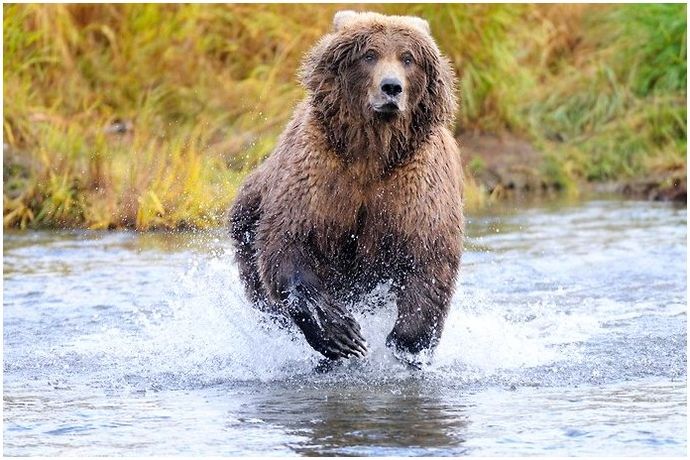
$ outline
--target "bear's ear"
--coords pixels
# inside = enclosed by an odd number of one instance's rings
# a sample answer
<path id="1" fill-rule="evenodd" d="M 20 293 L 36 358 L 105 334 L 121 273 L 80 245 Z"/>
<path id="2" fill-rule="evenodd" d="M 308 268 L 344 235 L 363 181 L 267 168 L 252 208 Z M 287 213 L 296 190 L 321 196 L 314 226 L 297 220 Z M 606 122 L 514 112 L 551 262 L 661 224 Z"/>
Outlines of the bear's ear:
<path id="1" fill-rule="evenodd" d="M 429 23 L 424 19 L 419 17 L 413 16 L 404 16 L 405 20 L 412 26 L 428 34 L 431 34 Z"/>
<path id="2" fill-rule="evenodd" d="M 342 27 L 356 17 L 358 14 L 357 12 L 350 10 L 342 10 L 344 11 L 339 11 L 334 15 L 333 22 L 333 31 L 337 32 L 342 29 Z"/>

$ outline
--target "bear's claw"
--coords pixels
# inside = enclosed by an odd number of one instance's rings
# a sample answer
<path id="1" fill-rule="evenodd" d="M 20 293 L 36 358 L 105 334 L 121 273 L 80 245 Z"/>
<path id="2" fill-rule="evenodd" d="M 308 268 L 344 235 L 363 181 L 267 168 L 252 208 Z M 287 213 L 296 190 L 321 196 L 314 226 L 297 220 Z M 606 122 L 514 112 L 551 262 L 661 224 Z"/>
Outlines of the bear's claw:
<path id="1" fill-rule="evenodd" d="M 326 326 L 322 330 L 312 341 L 303 328 L 308 341 L 314 348 L 325 356 L 331 359 L 358 357 L 363 358 L 366 354 L 366 343 L 361 335 L 359 325 L 353 320 L 342 323 L 331 323 L 325 322 Z"/>
<path id="2" fill-rule="evenodd" d="M 360 327 L 353 317 L 345 310 L 335 305 L 320 306 L 313 302 L 303 299 L 292 303 L 290 311 L 295 322 L 304 334 L 307 341 L 314 349 L 330 359 L 348 358 L 353 356 L 358 357 L 364 357 L 366 353 L 366 343 L 361 334 Z"/>

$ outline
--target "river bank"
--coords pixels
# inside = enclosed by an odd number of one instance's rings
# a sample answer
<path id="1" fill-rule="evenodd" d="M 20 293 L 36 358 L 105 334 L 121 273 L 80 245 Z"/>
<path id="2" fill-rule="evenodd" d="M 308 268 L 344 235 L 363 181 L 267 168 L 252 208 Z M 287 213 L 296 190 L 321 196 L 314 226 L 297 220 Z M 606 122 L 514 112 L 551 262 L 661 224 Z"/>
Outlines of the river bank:
<path id="1" fill-rule="evenodd" d="M 485 196 L 480 198 L 480 202 L 490 198 L 499 200 L 509 197 L 554 197 L 560 194 L 593 194 L 624 197 L 637 200 L 687 202 L 687 172 L 685 168 L 680 168 L 652 171 L 646 176 L 629 177 L 606 181 L 567 180 L 550 170 L 548 158 L 528 141 L 512 134 L 464 133 L 457 137 L 462 153 L 464 167 L 467 173 Z"/>
<path id="2" fill-rule="evenodd" d="M 270 153 L 304 91 L 296 80 L 303 55 L 330 29 L 334 13 L 351 5 L 177 5 L 167 4 L 69 5 L 7 4 L 3 6 L 4 97 L 3 132 L 3 224 L 5 228 L 173 229 L 219 227 L 242 179 Z M 427 19 L 438 45 L 457 74 L 460 105 L 454 128 L 466 163 L 466 210 L 483 209 L 513 194 L 574 195 L 596 189 L 642 199 L 683 201 L 687 180 L 687 119 L 686 6 L 681 4 L 550 5 L 506 4 L 386 4 L 366 6 L 382 13 L 414 15 Z"/>

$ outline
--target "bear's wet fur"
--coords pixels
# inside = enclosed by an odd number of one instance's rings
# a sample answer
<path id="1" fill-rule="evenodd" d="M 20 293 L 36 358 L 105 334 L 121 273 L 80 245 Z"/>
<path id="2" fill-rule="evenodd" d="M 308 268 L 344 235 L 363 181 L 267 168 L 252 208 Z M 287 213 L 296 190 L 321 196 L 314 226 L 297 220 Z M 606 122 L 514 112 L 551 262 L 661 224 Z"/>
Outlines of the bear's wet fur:
<path id="1" fill-rule="evenodd" d="M 229 224 L 243 283 L 253 303 L 297 324 L 312 347 L 331 360 L 366 354 L 366 346 L 359 326 L 346 307 L 384 281 L 390 280 L 399 314 L 386 342 L 399 355 L 414 355 L 437 344 L 447 316 L 462 253 L 462 175 L 459 150 L 449 129 L 457 106 L 454 74 L 431 36 L 426 22 L 421 18 L 346 11 L 335 14 L 334 27 L 306 56 L 300 75 L 308 96 L 298 107 L 273 152 L 244 182 L 229 213 Z"/>

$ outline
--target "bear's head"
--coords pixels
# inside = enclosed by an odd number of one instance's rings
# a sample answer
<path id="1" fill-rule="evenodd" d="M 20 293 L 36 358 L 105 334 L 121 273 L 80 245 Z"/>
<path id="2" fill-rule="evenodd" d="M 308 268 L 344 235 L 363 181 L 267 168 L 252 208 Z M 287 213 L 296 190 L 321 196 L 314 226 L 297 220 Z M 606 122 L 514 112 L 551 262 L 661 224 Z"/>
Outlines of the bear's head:
<path id="1" fill-rule="evenodd" d="M 309 94 L 309 101 L 334 149 L 351 156 L 375 149 L 380 154 L 385 153 L 393 161 L 399 160 L 417 148 L 435 126 L 451 123 L 456 110 L 455 79 L 449 63 L 441 54 L 431 35 L 428 23 L 421 18 L 409 16 L 389 16 L 366 12 L 342 11 L 335 14 L 332 32 L 328 34 L 308 53 L 302 68 L 302 81 Z"/>

